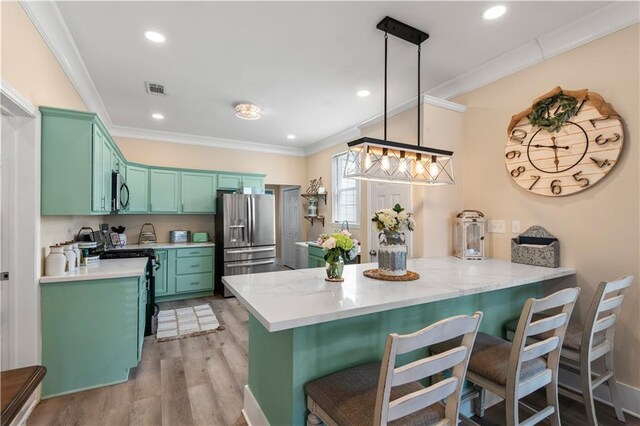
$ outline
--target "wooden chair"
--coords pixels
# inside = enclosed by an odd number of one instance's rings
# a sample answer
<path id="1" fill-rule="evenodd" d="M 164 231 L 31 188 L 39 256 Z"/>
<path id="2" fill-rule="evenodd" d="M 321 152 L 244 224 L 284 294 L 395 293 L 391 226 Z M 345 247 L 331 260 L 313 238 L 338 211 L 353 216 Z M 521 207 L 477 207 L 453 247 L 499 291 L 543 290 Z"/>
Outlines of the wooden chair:
<path id="1" fill-rule="evenodd" d="M 579 292 L 580 288 L 571 288 L 560 291 L 541 299 L 530 298 L 526 301 L 516 329 L 513 343 L 484 333 L 478 333 L 468 366 L 467 379 L 478 390 L 465 394 L 464 399 L 468 396 L 476 399 L 476 413 L 482 417 L 484 413 L 484 393 L 487 389 L 505 400 L 506 425 L 533 425 L 548 417 L 553 426 L 560 426 L 557 379 L 560 350 L 567 326 Z M 519 401 L 524 397 L 543 387 L 546 388 L 547 406 L 538 412 Z M 560 311 L 556 314 L 537 320 L 532 320 L 533 314 L 555 308 Z M 549 332 L 549 337 L 531 344 L 527 345 L 527 337 Z M 521 422 L 518 409 L 520 405 L 535 414 Z M 443 352 L 456 343 L 446 342 L 431 348 L 435 352 Z"/>
<path id="2" fill-rule="evenodd" d="M 468 361 L 482 316 L 482 312 L 477 312 L 472 316 L 457 316 L 440 321 L 415 333 L 405 335 L 389 334 L 382 362 L 370 363 L 338 372 L 311 382 L 306 386 L 309 413 L 307 425 L 316 425 L 323 422 L 329 425 L 399 425 L 404 424 L 419 425 L 457 425 L 461 390 L 463 384 Z M 420 359 L 396 368 L 396 357 L 449 339 L 461 336 L 461 344 L 441 354 Z M 449 369 L 453 371 L 449 378 L 425 388 L 418 381 Z"/>
<path id="3" fill-rule="evenodd" d="M 559 393 L 565 396 L 584 403 L 587 416 L 590 425 L 594 426 L 598 425 L 593 396 L 594 389 L 603 384 L 607 384 L 618 420 L 625 421 L 618 393 L 614 364 L 614 346 L 615 324 L 624 299 L 624 292 L 632 284 L 633 276 L 628 276 L 619 280 L 600 283 L 597 289 L 587 314 L 585 323 L 581 324 L 576 321 L 570 322 L 561 352 L 560 362 L 561 366 L 580 375 L 582 392 L 578 393 L 567 387 L 560 385 Z M 605 372 L 600 375 L 593 372 L 592 363 L 599 359 L 604 359 Z M 513 332 L 515 328 L 513 320 L 506 325 L 508 333 Z M 546 338 L 545 334 L 532 337 L 537 339 Z"/>

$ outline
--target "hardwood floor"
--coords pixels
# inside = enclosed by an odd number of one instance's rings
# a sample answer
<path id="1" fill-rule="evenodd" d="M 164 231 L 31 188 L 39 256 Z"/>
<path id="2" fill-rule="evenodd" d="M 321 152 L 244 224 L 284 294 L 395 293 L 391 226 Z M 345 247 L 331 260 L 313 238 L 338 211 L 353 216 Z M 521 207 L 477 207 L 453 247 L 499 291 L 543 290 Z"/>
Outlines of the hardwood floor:
<path id="1" fill-rule="evenodd" d="M 242 426 L 247 425 L 241 413 L 243 402 L 243 388 L 248 378 L 248 313 L 235 299 L 208 298 L 177 302 L 162 303 L 161 308 L 182 306 L 202 302 L 210 303 L 220 322 L 226 329 L 208 335 L 158 343 L 151 336 L 145 339 L 142 361 L 138 367 L 131 370 L 129 382 L 45 400 L 38 405 L 29 420 L 29 425 L 164 425 L 168 426 L 187 425 L 217 425 Z M 561 396 L 561 415 L 563 425 L 588 425 L 582 405 Z M 483 426 L 504 425 L 503 403 L 487 410 L 484 419 L 473 419 Z M 620 425 L 611 407 L 597 403 L 598 416 L 601 426 Z M 640 420 L 627 415 L 627 426 L 640 426 Z M 543 401 L 539 395 L 533 395 L 529 403 L 536 406 L 542 405 Z"/>

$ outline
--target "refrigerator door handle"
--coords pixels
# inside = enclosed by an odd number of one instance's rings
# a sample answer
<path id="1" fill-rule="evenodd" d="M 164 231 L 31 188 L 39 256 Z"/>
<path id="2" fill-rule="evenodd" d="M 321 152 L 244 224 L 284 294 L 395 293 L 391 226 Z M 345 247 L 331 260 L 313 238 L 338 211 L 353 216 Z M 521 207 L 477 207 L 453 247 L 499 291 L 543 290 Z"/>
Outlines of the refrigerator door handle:
<path id="1" fill-rule="evenodd" d="M 229 250 L 228 249 L 227 254 L 246 254 L 262 252 L 274 251 L 276 249 L 274 248 L 258 248 L 260 249 L 255 249 L 235 250 Z"/>
<path id="2" fill-rule="evenodd" d="M 248 262 L 234 263 L 230 263 L 226 264 L 226 267 L 230 268 L 241 267 L 256 266 L 263 265 L 272 264 L 276 261 L 272 260 L 263 261 L 255 262 Z"/>
<path id="3" fill-rule="evenodd" d="M 247 243 L 250 244 L 252 243 L 253 225 L 253 219 L 251 205 L 251 198 L 247 196 L 247 226 L 248 224 L 247 233 Z"/>
<path id="4" fill-rule="evenodd" d="M 251 213 L 252 226 L 251 243 L 254 244 L 255 242 L 255 233 L 256 219 L 255 198 L 251 195 L 252 215 Z"/>

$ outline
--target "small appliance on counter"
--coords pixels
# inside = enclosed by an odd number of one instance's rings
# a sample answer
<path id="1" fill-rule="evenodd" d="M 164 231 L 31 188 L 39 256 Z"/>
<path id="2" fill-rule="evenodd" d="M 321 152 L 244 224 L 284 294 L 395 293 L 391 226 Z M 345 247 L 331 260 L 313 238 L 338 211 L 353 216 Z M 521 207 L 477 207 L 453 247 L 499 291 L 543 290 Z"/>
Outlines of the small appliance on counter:
<path id="1" fill-rule="evenodd" d="M 454 228 L 454 255 L 459 258 L 467 260 L 481 260 L 486 258 L 485 253 L 485 224 L 486 220 L 482 212 L 475 210 L 464 210 L 456 216 Z"/>
<path id="2" fill-rule="evenodd" d="M 144 244 L 157 243 L 157 235 L 153 224 L 149 223 L 145 223 L 142 227 L 139 235 L 138 244 Z"/>
<path id="3" fill-rule="evenodd" d="M 170 242 L 173 243 L 186 243 L 190 241 L 191 237 L 191 231 L 183 230 L 173 230 L 171 231 L 170 232 Z"/>
<path id="4" fill-rule="evenodd" d="M 82 227 L 78 232 L 75 239 L 78 243 L 78 248 L 81 255 L 80 264 L 84 266 L 99 262 L 99 257 L 101 253 L 105 251 L 108 246 L 101 231 L 95 231 L 90 227 Z"/>
<path id="5" fill-rule="evenodd" d="M 209 234 L 206 232 L 193 232 L 191 241 L 195 243 L 205 243 L 209 241 Z"/>

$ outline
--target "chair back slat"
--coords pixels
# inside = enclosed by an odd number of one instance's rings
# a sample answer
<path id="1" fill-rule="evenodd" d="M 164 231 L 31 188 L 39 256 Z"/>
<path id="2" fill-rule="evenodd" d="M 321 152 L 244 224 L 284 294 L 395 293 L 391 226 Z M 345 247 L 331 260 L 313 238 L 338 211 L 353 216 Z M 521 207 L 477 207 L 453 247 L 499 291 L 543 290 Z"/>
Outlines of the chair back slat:
<path id="1" fill-rule="evenodd" d="M 440 321 L 417 332 L 406 335 L 390 334 L 387 340 L 379 377 L 374 416 L 374 425 L 381 425 L 420 410 L 446 398 L 445 417 L 451 424 L 457 424 L 461 392 L 470 355 L 483 313 L 477 312 L 472 316 L 457 316 Z M 462 338 L 459 344 L 448 351 L 421 359 L 396 368 L 396 356 L 460 337 Z M 451 377 L 432 385 L 391 401 L 391 391 L 393 387 L 412 382 L 436 374 L 451 369 Z"/>
<path id="2" fill-rule="evenodd" d="M 401 336 L 397 334 L 397 355 L 406 353 L 451 339 L 473 331 L 476 324 L 474 317 L 466 316 L 456 316 L 443 321 L 441 326 L 428 332 L 424 329 L 414 333 Z"/>
<path id="3" fill-rule="evenodd" d="M 446 370 L 464 361 L 468 351 L 463 345 L 444 352 L 427 358 L 419 360 L 403 366 L 399 367 L 394 370 L 392 386 L 397 386 L 429 377 Z"/>
<path id="4" fill-rule="evenodd" d="M 633 276 L 627 276 L 618 280 L 607 282 L 605 289 L 605 294 L 609 294 L 615 292 L 626 289 L 632 284 L 633 280 Z"/>
<path id="5" fill-rule="evenodd" d="M 532 313 L 537 313 L 548 310 L 564 306 L 571 303 L 575 303 L 575 298 L 577 298 L 576 289 L 579 293 L 579 289 L 575 288 L 567 288 L 559 291 L 541 299 L 532 299 L 536 301 L 534 302 L 532 308 Z"/>
<path id="6" fill-rule="evenodd" d="M 447 398 L 456 391 L 459 383 L 458 378 L 450 377 L 434 385 L 429 388 L 420 390 L 395 400 L 390 403 L 388 421 L 392 421 L 400 418 L 434 404 Z"/>
<path id="7" fill-rule="evenodd" d="M 559 339 L 556 335 L 549 338 L 526 346 L 523 350 L 520 358 L 521 362 L 525 362 L 541 356 L 545 355 L 559 347 Z"/>
<path id="8" fill-rule="evenodd" d="M 564 313 L 559 313 L 559 314 L 544 318 L 530 323 L 529 327 L 526 332 L 527 332 L 527 336 L 533 336 L 544 333 L 564 325 L 564 323 L 568 321 L 568 315 Z"/>
<path id="9" fill-rule="evenodd" d="M 606 330 L 615 325 L 617 318 L 616 314 L 611 314 L 607 316 L 600 319 L 596 321 L 593 327 L 593 334 Z"/>
<path id="10" fill-rule="evenodd" d="M 600 313 L 608 311 L 616 308 L 622 305 L 622 304 L 624 300 L 624 295 L 622 294 L 617 296 L 616 296 L 603 300 L 600 304 L 598 308 L 598 313 Z"/>

